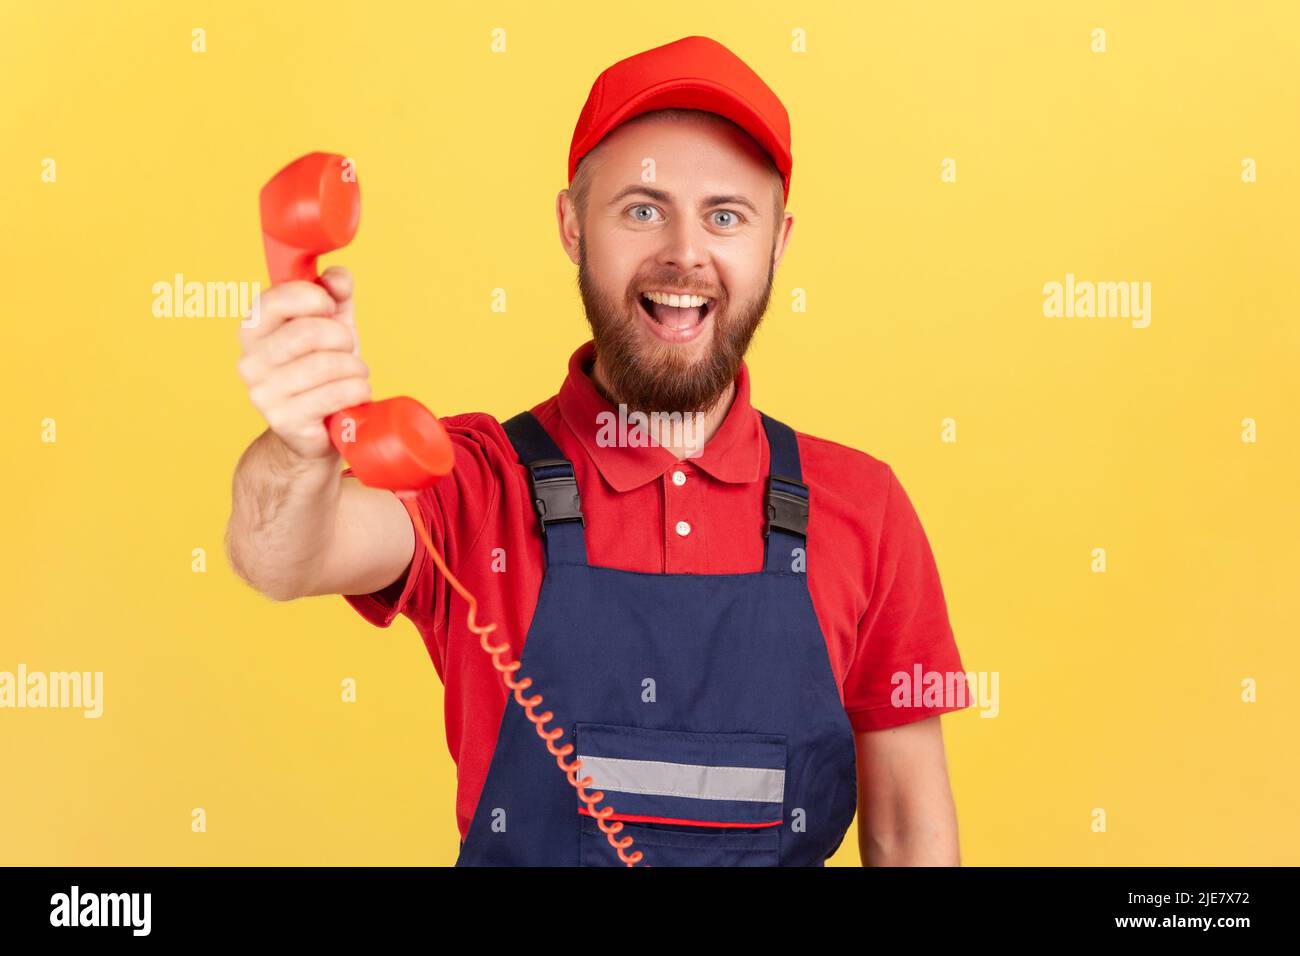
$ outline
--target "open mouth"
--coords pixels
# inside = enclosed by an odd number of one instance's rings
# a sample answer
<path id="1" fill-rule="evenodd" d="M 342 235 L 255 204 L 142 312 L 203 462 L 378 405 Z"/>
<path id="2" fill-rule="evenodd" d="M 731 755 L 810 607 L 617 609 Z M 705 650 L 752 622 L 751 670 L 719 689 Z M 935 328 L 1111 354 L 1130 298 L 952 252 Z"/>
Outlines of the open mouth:
<path id="1" fill-rule="evenodd" d="M 638 294 L 638 303 L 647 316 L 657 324 L 674 331 L 681 332 L 700 326 L 714 306 L 714 299 L 702 296 L 669 294 L 651 291 Z"/>

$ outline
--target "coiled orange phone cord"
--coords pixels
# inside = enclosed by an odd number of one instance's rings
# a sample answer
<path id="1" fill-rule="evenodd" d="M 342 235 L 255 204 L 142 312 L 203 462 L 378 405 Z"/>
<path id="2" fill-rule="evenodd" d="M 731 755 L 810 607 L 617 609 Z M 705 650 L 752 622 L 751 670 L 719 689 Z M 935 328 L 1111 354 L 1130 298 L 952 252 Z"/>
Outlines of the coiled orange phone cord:
<path id="1" fill-rule="evenodd" d="M 545 724 L 552 720 L 554 716 L 549 710 L 539 715 L 533 711 L 544 699 L 537 692 L 525 700 L 521 693 L 532 685 L 532 679 L 526 676 L 519 680 L 512 678 L 521 665 L 518 660 L 504 661 L 502 655 L 510 649 L 508 644 L 492 644 L 487 637 L 496 627 L 495 623 L 480 625 L 476 623 L 477 601 L 449 570 L 429 537 L 418 509 L 415 492 L 396 492 L 412 518 L 412 523 L 436 566 L 453 588 L 468 604 L 468 628 L 478 635 L 482 649 L 489 654 L 507 689 L 513 692 L 514 699 L 522 707 L 570 783 L 574 787 L 623 863 L 631 868 L 643 859 L 642 851 L 624 852 L 634 843 L 631 836 L 615 839 L 624 826 L 621 821 L 605 822 L 615 811 L 611 805 L 597 811 L 596 805 L 605 798 L 602 791 L 587 792 L 586 787 L 593 783 L 590 775 L 579 781 L 576 776 L 581 767 L 581 758 L 566 763 L 565 758 L 575 750 L 571 743 L 556 748 L 555 742 L 564 735 L 563 728 L 545 729 Z"/>

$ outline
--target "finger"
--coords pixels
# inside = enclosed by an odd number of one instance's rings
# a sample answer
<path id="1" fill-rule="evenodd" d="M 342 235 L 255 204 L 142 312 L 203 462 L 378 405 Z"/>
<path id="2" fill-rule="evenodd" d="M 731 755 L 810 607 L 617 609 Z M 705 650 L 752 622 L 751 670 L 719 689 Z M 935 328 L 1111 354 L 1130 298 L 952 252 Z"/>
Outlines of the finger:
<path id="1" fill-rule="evenodd" d="M 332 266 L 323 273 L 320 278 L 336 301 L 334 317 L 350 328 L 353 334 L 353 353 L 360 354 L 359 339 L 354 318 L 353 295 L 354 284 L 350 273 L 346 268 L 339 266 Z"/>
<path id="2" fill-rule="evenodd" d="M 295 396 L 280 406 L 280 414 L 290 421 L 307 421 L 322 420 L 331 414 L 371 401 L 371 391 L 368 379 L 348 378 L 330 382 Z"/>
<path id="3" fill-rule="evenodd" d="M 318 351 L 310 353 L 279 367 L 268 381 L 277 396 L 283 398 L 291 398 L 333 381 L 349 378 L 369 378 L 369 368 L 359 356 L 347 351 Z"/>
<path id="4" fill-rule="evenodd" d="M 240 373 L 249 384 L 264 378 L 276 368 L 314 351 L 334 351 L 356 354 L 353 349 L 353 339 L 347 327 L 333 319 L 316 316 L 302 316 L 282 326 L 264 340 L 254 343 L 254 347 L 240 359 L 238 366 Z"/>
<path id="5" fill-rule="evenodd" d="M 332 319 L 305 315 L 282 326 L 264 340 L 253 343 L 251 350 L 244 353 L 236 363 L 237 372 L 246 384 L 253 386 L 260 384 L 273 374 L 278 368 L 313 352 L 324 351 L 355 355 L 352 339 L 346 326 Z"/>
<path id="6" fill-rule="evenodd" d="M 332 266 L 320 274 L 320 280 L 330 294 L 338 303 L 351 298 L 353 291 L 353 281 L 349 270 L 341 266 Z"/>
<path id="7" fill-rule="evenodd" d="M 332 316 L 337 308 L 337 304 L 329 292 L 314 282 L 292 281 L 273 286 L 260 294 L 254 302 L 250 313 L 240 324 L 240 339 L 246 350 L 250 343 L 269 335 L 290 319 L 298 316 L 315 315 Z"/>

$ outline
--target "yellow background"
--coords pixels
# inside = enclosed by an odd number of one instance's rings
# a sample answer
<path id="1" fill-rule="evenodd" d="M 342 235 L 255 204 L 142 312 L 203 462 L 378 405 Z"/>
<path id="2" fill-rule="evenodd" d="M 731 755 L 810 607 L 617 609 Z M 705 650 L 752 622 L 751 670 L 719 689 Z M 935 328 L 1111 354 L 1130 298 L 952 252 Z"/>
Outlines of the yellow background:
<path id="1" fill-rule="evenodd" d="M 1295 3 L 760 3 L 546 4 L 11 2 L 0 13 L 5 501 L 0 669 L 104 671 L 105 713 L 0 710 L 0 862 L 15 864 L 449 864 L 455 860 L 454 771 L 443 736 L 441 684 L 410 621 L 376 631 L 335 596 L 275 605 L 237 580 L 222 554 L 233 466 L 262 426 L 235 371 L 237 319 L 153 318 L 155 281 L 265 281 L 255 193 L 285 161 L 319 148 L 356 158 L 365 207 L 355 244 L 338 256 L 357 276 L 358 324 L 377 395 L 414 394 L 442 415 L 481 409 L 503 418 L 557 391 L 570 353 L 589 331 L 552 215 L 573 125 L 595 75 L 615 59 L 693 33 L 714 36 L 747 60 L 781 96 L 793 119 L 795 233 L 750 361 L 756 405 L 805 431 L 861 448 L 894 466 L 929 532 L 966 667 L 1000 673 L 1000 716 L 967 711 L 943 719 L 966 864 L 1299 864 L 1295 750 L 1298 648 L 1297 215 L 1300 210 L 1300 10 Z M 1042 286 L 1070 272 L 1080 279 L 1152 282 L 1153 322 L 1044 318 Z M 858 864 L 855 831 L 833 862 Z M 1109 571 L 1090 571 L 1092 548 L 1107 548 Z M 344 677 L 359 683 L 357 704 L 339 701 Z M 1242 158 L 1258 161 L 1258 183 L 1241 182 Z M 508 313 L 489 311 L 495 287 L 509 293 Z M 1242 679 L 1258 681 L 1258 703 L 1240 701 Z M 207 833 L 190 832 L 193 807 L 206 808 Z M 1240 441 L 1245 417 L 1258 420 L 1258 443 Z M 506 30 L 507 53 L 490 52 L 491 29 Z M 958 442 L 940 442 L 940 422 L 956 419 Z M 1094 27 L 1107 30 L 1107 53 L 1090 52 Z M 957 160 L 957 182 L 939 181 L 944 157 Z M 1107 833 L 1091 832 L 1092 808 L 1106 809 Z M 808 312 L 790 311 L 794 288 L 807 290 Z M 57 420 L 57 443 L 40 441 L 44 418 Z M 207 53 L 191 52 L 193 28 L 206 29 Z M 207 549 L 207 573 L 190 570 L 196 547 Z M 45 157 L 57 161 L 56 183 L 39 178 Z M 792 31 L 802 28 L 808 52 L 791 52 Z"/>

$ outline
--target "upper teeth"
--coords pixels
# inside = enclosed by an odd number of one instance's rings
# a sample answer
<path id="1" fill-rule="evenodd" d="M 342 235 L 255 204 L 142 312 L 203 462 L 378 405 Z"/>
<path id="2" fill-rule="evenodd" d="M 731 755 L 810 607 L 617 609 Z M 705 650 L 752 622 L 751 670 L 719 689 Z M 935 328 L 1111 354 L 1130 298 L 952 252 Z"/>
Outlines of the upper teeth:
<path id="1" fill-rule="evenodd" d="M 700 307 L 710 301 L 707 297 L 695 295 L 682 295 L 657 292 L 645 292 L 644 296 L 652 302 L 678 308 Z"/>

